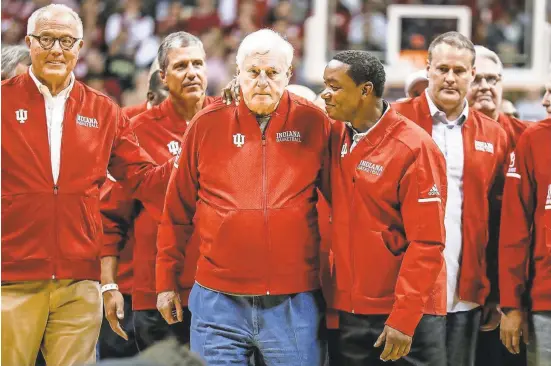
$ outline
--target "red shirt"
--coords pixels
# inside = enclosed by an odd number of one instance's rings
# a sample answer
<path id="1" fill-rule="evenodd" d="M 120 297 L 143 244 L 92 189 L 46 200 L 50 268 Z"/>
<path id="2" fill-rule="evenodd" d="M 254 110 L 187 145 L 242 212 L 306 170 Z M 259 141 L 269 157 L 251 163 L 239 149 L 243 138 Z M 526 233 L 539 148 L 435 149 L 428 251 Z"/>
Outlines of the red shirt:
<path id="1" fill-rule="evenodd" d="M 335 256 L 335 273 L 336 291 L 333 305 L 336 309 L 357 314 L 390 314 L 386 324 L 408 335 L 412 336 L 423 314 L 446 315 L 446 273 L 443 252 L 445 240 L 444 218 L 447 181 L 444 157 L 430 136 L 419 127 L 390 108 L 378 122 L 357 144 L 351 152 L 352 137 L 351 129 L 341 122 L 333 123 L 331 143 L 332 159 L 331 173 L 333 212 L 333 231 L 332 246 Z"/>
<path id="2" fill-rule="evenodd" d="M 514 151 L 518 140 L 523 132 L 528 127 L 534 123 L 522 121 L 516 118 L 500 113 L 498 117 L 498 122 L 505 131 L 507 135 L 508 139 L 508 144 L 510 152 Z"/>
<path id="3" fill-rule="evenodd" d="M 505 307 L 538 311 L 551 311 L 551 118 L 534 124 L 526 130 L 520 138 L 510 163 L 504 191 L 499 254 L 500 306 Z"/>
<path id="4" fill-rule="evenodd" d="M 122 181 L 132 190 L 139 186 L 138 197 L 155 196 L 151 191 L 168 171 L 167 166 L 155 168 L 150 158 L 138 145 L 135 137 L 120 109 L 111 99 L 76 80 L 65 105 L 61 146 L 60 172 L 58 181 L 54 184 L 52 174 L 44 97 L 40 93 L 30 75 L 26 73 L 2 82 L 2 219 L 2 279 L 6 281 L 23 281 L 57 279 L 89 279 L 98 280 L 100 276 L 101 220 L 99 209 L 99 187 L 105 182 L 107 170 L 115 178 Z M 17 117 L 20 110 L 27 114 L 27 119 L 22 124 Z"/>
<path id="5" fill-rule="evenodd" d="M 125 115 L 130 119 L 146 111 L 147 109 L 148 102 L 146 101 L 142 103 L 137 105 L 123 107 L 122 110 Z"/>
<path id="6" fill-rule="evenodd" d="M 458 288 L 460 299 L 484 305 L 491 289 L 497 300 L 497 254 L 498 239 L 496 235 L 490 235 L 490 228 L 499 221 L 506 155 L 508 151 L 508 139 L 506 133 L 497 122 L 474 110 L 469 110 L 469 114 L 462 128 L 464 156 L 463 185 L 462 235 L 462 252 Z M 393 104 L 396 111 L 418 124 L 431 135 L 433 122 L 425 92 L 418 97 Z"/>
<path id="7" fill-rule="evenodd" d="M 242 101 L 238 107 L 217 103 L 201 111 L 190 124 L 182 143 L 182 152 L 170 179 L 157 244 L 157 292 L 178 291 L 181 285 L 184 257 L 191 233 L 195 230 L 200 239 L 200 255 L 197 265 L 196 281 L 202 285 L 217 291 L 240 294 L 289 294 L 319 289 L 319 237 L 316 206 L 318 187 L 325 191 L 328 180 L 328 146 L 330 123 L 326 115 L 314 105 L 285 92 L 264 133 L 260 130 L 258 121 Z"/>
<path id="8" fill-rule="evenodd" d="M 111 256 L 120 255 L 117 283 L 121 286 L 121 275 L 124 282 L 130 263 L 134 266 L 132 292 L 133 310 L 145 310 L 156 309 L 155 274 L 155 261 L 157 252 L 156 243 L 157 229 L 159 213 L 152 214 L 151 207 L 145 209 L 141 202 L 128 196 L 125 191 L 120 185 L 115 185 L 102 202 L 101 208 L 104 228 L 104 244 L 102 256 Z M 132 119 L 131 123 L 142 148 L 149 153 L 156 162 L 160 164 L 169 160 L 177 154 L 180 148 L 180 142 L 186 130 L 188 123 L 175 112 L 171 98 L 168 98 L 159 105 L 152 108 Z M 186 259 L 186 270 L 183 283 L 183 291 L 189 292 L 194 282 L 195 270 L 195 265 L 198 255 L 198 245 L 197 240 L 192 240 Z M 205 97 L 203 108 L 221 98 Z M 129 259 L 124 258 L 128 246 L 134 247 Z M 182 296 L 183 303 L 187 305 L 187 296 Z M 160 208 L 163 203 L 159 202 Z"/>

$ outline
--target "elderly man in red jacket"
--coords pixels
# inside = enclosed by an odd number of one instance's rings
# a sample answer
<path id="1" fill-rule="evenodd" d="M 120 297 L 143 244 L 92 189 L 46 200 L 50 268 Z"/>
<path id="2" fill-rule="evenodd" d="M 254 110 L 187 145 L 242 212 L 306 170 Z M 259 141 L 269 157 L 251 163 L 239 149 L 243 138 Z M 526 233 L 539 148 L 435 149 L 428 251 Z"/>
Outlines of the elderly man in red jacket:
<path id="1" fill-rule="evenodd" d="M 448 32 L 437 37 L 430 45 L 427 69 L 429 84 L 425 92 L 419 97 L 393 105 L 397 111 L 423 127 L 433 138 L 446 158 L 448 182 L 448 197 L 445 220 L 446 234 L 446 244 L 444 252 L 448 277 L 447 326 L 446 335 L 448 366 L 473 366 L 478 332 L 483 312 L 481 307 L 494 308 L 497 303 L 497 269 L 494 261 L 487 262 L 486 250 L 493 254 L 497 245 L 497 235 L 489 235 L 491 223 L 498 222 L 505 161 L 508 150 L 507 136 L 500 124 L 468 106 L 466 95 L 475 76 L 475 50 L 471 40 L 456 32 Z M 490 298 L 490 286 L 493 290 Z"/>
<path id="2" fill-rule="evenodd" d="M 482 46 L 475 45 L 476 57 L 475 64 L 476 74 L 467 95 L 469 106 L 498 122 L 508 135 L 508 154 L 512 153 L 520 136 L 531 123 L 522 121 L 499 111 L 503 101 L 503 86 L 502 81 L 503 65 L 496 53 Z M 477 351 L 476 364 L 482 366 L 490 364 L 509 365 L 509 366 L 525 364 L 521 357 L 508 353 L 499 340 L 499 331 L 498 327 L 501 315 L 496 308 L 492 308 L 481 322 Z M 493 246 L 487 253 L 487 261 L 491 261 L 495 264 L 498 259 L 497 246 Z M 499 229 L 499 222 L 493 222 L 490 226 L 491 236 L 496 236 Z M 498 214 L 493 216 L 498 219 Z"/>
<path id="3" fill-rule="evenodd" d="M 322 94 L 330 118 L 348 122 L 335 122 L 332 127 L 331 148 L 332 153 L 331 180 L 333 211 L 333 234 L 332 248 L 335 255 L 335 290 L 333 307 L 339 310 L 339 365 L 358 366 L 383 364 L 388 360 L 397 361 L 397 365 L 440 364 L 445 360 L 446 304 L 446 274 L 443 253 L 445 237 L 444 214 L 446 203 L 446 174 L 444 157 L 431 137 L 415 123 L 400 115 L 382 98 L 385 80 L 384 68 L 378 59 L 364 51 L 343 51 L 334 56 L 325 69 L 324 80 L 326 87 Z"/>
<path id="4" fill-rule="evenodd" d="M 219 103 L 205 108 L 194 117 L 183 138 L 181 154 L 172 172 L 167 192 L 162 220 L 159 227 L 156 272 L 158 307 L 167 322 L 172 323 L 182 320 L 181 285 L 186 268 L 185 256 L 192 232 L 200 238 L 200 255 L 197 263 L 196 281 L 189 298 L 189 308 L 192 314 L 191 327 L 191 348 L 210 364 L 225 365 L 247 365 L 250 354 L 257 348 L 266 365 L 322 365 L 326 351 L 319 333 L 322 323 L 323 301 L 319 287 L 319 235 L 316 206 L 318 188 L 327 193 L 329 160 L 328 151 L 330 124 L 328 117 L 318 107 L 284 90 L 291 76 L 293 47 L 277 33 L 264 29 L 248 35 L 240 44 L 237 54 L 238 81 L 243 96 L 238 106 Z"/>
<path id="5" fill-rule="evenodd" d="M 528 128 L 520 138 L 508 170 L 504 192 L 499 253 L 499 269 L 500 303 L 503 314 L 501 320 L 501 340 L 511 353 L 519 355 L 521 339 L 527 344 L 528 366 L 551 366 L 551 143 L 551 119 L 546 119 Z"/>
<path id="6" fill-rule="evenodd" d="M 95 361 L 95 347 L 101 325 L 102 305 L 99 282 L 100 274 L 101 221 L 99 209 L 99 188 L 105 180 L 108 169 L 115 178 L 122 181 L 132 190 L 138 187 L 137 197 L 149 203 L 148 196 L 155 201 L 157 186 L 165 180 L 161 175 L 171 170 L 163 167 L 157 170 L 149 155 L 141 149 L 120 108 L 106 96 L 76 81 L 73 73 L 83 41 L 83 25 L 77 14 L 64 5 L 52 5 L 36 10 L 29 19 L 26 42 L 30 49 L 32 62 L 29 72 L 2 82 L 2 356 L 2 364 L 22 366 L 34 364 L 40 348 L 48 365 L 72 365 Z"/>
<path id="7" fill-rule="evenodd" d="M 190 315 L 188 309 L 184 307 L 184 322 L 174 324 L 170 326 L 165 322 L 156 308 L 155 269 L 157 228 L 158 220 L 152 213 L 144 208 L 140 201 L 128 196 L 118 183 L 111 190 L 102 203 L 102 208 L 105 235 L 102 253 L 102 284 L 116 283 L 118 259 L 121 249 L 125 247 L 127 237 L 133 238 L 133 267 L 134 277 L 132 289 L 133 329 L 138 348 L 142 350 L 172 333 L 183 343 L 189 343 L 189 333 Z M 186 32 L 177 32 L 169 35 L 163 40 L 158 53 L 162 83 L 168 87 L 169 96 L 164 102 L 144 112 L 132 119 L 131 123 L 143 149 L 147 151 L 158 163 L 163 163 L 179 153 L 181 147 L 180 143 L 189 123 L 197 112 L 218 99 L 207 96 L 206 57 L 202 42 L 196 37 Z M 128 337 L 125 330 L 120 327 L 119 320 L 126 315 L 123 310 L 123 296 L 116 290 L 104 292 L 106 317 L 114 331 L 124 338 Z M 197 240 L 194 239 L 187 256 L 185 265 L 187 276 L 185 290 L 189 291 L 193 283 L 197 258 Z M 187 306 L 187 296 L 182 296 L 183 303 Z M 159 204 L 162 208 L 163 200 Z"/>

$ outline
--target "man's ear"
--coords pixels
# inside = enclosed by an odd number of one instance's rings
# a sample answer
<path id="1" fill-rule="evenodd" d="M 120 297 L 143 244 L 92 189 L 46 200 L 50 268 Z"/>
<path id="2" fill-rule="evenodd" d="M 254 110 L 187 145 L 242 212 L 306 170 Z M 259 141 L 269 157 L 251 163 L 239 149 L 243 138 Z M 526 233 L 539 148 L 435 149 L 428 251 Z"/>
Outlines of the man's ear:
<path id="1" fill-rule="evenodd" d="M 159 75 L 161 80 L 164 85 L 168 88 L 168 86 L 166 80 L 166 72 L 164 70 L 160 69 L 159 70 Z"/>
<path id="2" fill-rule="evenodd" d="M 287 77 L 290 79 L 293 75 L 293 66 L 291 65 L 288 70 L 287 73 Z"/>
<path id="3" fill-rule="evenodd" d="M 367 96 L 371 93 L 372 93 L 374 87 L 372 83 L 370 82 L 366 82 L 362 87 L 362 94 L 363 96 Z"/>

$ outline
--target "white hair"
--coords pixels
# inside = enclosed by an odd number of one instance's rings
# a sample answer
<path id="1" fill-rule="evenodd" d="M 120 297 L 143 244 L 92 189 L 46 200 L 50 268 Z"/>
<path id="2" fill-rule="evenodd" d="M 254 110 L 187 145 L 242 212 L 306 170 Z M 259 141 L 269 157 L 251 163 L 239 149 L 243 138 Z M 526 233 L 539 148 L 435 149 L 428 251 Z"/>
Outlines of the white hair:
<path id="1" fill-rule="evenodd" d="M 428 81 L 427 73 L 425 69 L 422 69 L 410 74 L 406 77 L 404 90 L 406 97 L 409 97 L 409 92 L 411 88 L 419 82 L 422 81 Z"/>
<path id="2" fill-rule="evenodd" d="M 497 54 L 493 51 L 483 46 L 479 45 L 475 45 L 474 47 L 475 49 L 475 53 L 477 58 L 486 58 L 493 62 L 498 66 L 500 76 L 503 72 L 503 65 L 500 59 Z"/>
<path id="3" fill-rule="evenodd" d="M 40 8 L 34 11 L 30 17 L 27 24 L 27 35 L 34 34 L 36 28 L 36 24 L 39 19 L 44 16 L 44 14 L 50 11 L 57 11 L 67 13 L 71 15 L 77 22 L 77 38 L 83 38 L 83 24 L 81 19 L 77 13 L 69 7 L 65 5 L 61 4 L 52 4 Z"/>
<path id="4" fill-rule="evenodd" d="M 291 67 L 294 51 L 293 46 L 278 33 L 270 29 L 261 29 L 246 36 L 241 43 L 238 49 L 236 57 L 236 62 L 239 69 L 242 70 L 244 61 L 249 56 L 255 54 L 265 54 L 269 52 L 281 52 L 285 58 L 287 68 Z"/>
<path id="5" fill-rule="evenodd" d="M 2 80 L 15 76 L 16 66 L 21 63 L 27 65 L 31 64 L 30 50 L 27 46 L 19 45 L 7 45 L 2 47 L 1 52 L 1 69 Z"/>

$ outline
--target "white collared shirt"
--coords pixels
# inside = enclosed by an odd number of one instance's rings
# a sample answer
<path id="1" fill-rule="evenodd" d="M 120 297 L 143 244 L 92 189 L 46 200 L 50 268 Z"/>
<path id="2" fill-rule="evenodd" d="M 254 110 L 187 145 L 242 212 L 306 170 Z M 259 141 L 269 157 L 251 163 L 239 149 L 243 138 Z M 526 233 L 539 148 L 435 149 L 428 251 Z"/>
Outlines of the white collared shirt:
<path id="1" fill-rule="evenodd" d="M 458 296 L 457 287 L 462 248 L 462 217 L 463 195 L 464 153 L 462 127 L 468 117 L 469 109 L 468 104 L 465 100 L 465 106 L 460 116 L 455 120 L 451 121 L 447 120 L 445 113 L 438 108 L 431 99 L 427 89 L 425 92 L 433 121 L 432 137 L 446 158 L 448 187 L 445 215 L 446 242 L 444 251 L 447 273 L 447 311 L 451 313 L 471 310 L 479 306 L 478 304 L 460 300 Z"/>
<path id="2" fill-rule="evenodd" d="M 67 88 L 63 90 L 55 96 L 52 96 L 47 86 L 43 85 L 36 77 L 33 73 L 32 67 L 29 67 L 29 73 L 36 85 L 38 89 L 45 99 L 45 107 L 47 123 L 48 139 L 50 149 L 52 173 L 54 184 L 57 184 L 60 168 L 61 139 L 62 137 L 63 122 L 66 102 L 73 87 L 75 78 L 73 73 L 71 73 L 71 80 Z"/>
<path id="3" fill-rule="evenodd" d="M 352 144 L 350 148 L 350 152 L 353 152 L 352 151 L 361 139 L 365 137 L 371 129 L 377 125 L 382 118 L 383 120 L 383 118 L 389 109 L 389 104 L 384 99 L 383 101 L 383 112 L 381 116 L 373 126 L 368 130 L 364 132 L 359 132 L 354 128 L 350 122 L 345 122 L 346 125 L 351 129 L 353 133 L 352 140 L 353 140 Z"/>

